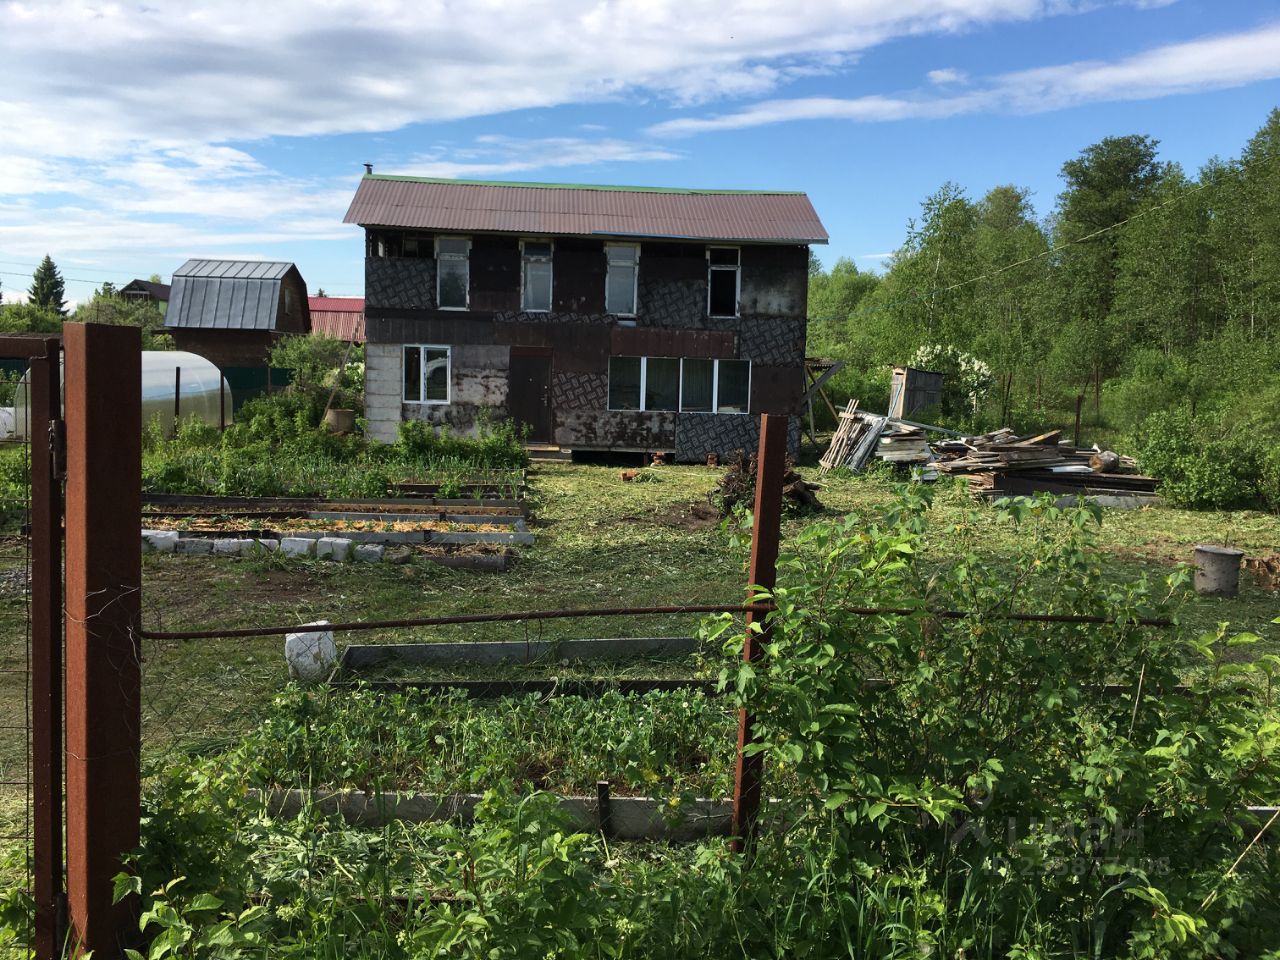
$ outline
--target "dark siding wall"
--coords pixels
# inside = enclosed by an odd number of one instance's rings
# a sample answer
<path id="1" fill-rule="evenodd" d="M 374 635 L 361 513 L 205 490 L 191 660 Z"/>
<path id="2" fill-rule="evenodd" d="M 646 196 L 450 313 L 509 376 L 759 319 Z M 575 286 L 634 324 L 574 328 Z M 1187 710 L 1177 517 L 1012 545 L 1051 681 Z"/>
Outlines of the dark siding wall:
<path id="1" fill-rule="evenodd" d="M 476 236 L 472 240 L 469 269 L 471 310 L 477 312 L 513 311 L 520 309 L 521 261 L 519 239 L 511 237 Z"/>
<path id="2" fill-rule="evenodd" d="M 282 278 L 280 295 L 277 310 L 276 330 L 280 333 L 295 334 L 304 334 L 310 332 L 310 318 L 306 284 L 298 270 L 294 267 Z"/>
<path id="3" fill-rule="evenodd" d="M 511 346 L 547 348 L 552 352 L 552 396 L 555 440 L 568 448 L 677 449 L 682 458 L 700 460 L 713 451 L 728 455 L 759 432 L 756 416 L 607 411 L 608 368 L 610 355 L 743 358 L 753 361 L 751 411 L 794 414 L 802 391 L 808 258 L 806 249 L 776 246 L 742 247 L 742 317 L 713 319 L 706 317 L 707 263 L 704 244 L 642 242 L 635 326 L 623 325 L 603 312 L 606 269 L 603 240 L 556 238 L 553 266 L 553 312 L 529 314 L 520 310 L 520 257 L 518 237 L 473 237 L 471 261 L 471 311 L 434 310 L 435 265 L 432 259 L 367 259 L 366 328 L 370 345 L 424 343 L 453 345 L 454 402 L 449 407 L 418 407 L 382 398 L 387 417 L 413 416 L 469 430 L 484 407 L 499 416 L 506 412 L 506 379 Z M 374 346 L 369 363 L 391 367 L 378 375 L 388 391 L 398 390 L 400 351 Z"/>
<path id="4" fill-rule="evenodd" d="M 596 315 L 603 314 L 605 309 L 605 294 L 606 264 L 603 242 L 573 238 L 556 240 L 553 256 L 553 310 L 557 313 Z"/>
<path id="5" fill-rule="evenodd" d="M 247 331 L 216 329 L 172 328 L 168 332 L 172 334 L 176 349 L 193 353 L 203 357 L 220 367 L 265 367 L 272 346 L 279 337 L 268 331 Z"/>
<path id="6" fill-rule="evenodd" d="M 745 317 L 758 316 L 781 317 L 804 321 L 807 309 L 808 260 L 808 247 L 758 246 L 743 246 L 741 250 L 741 285 L 740 314 Z"/>

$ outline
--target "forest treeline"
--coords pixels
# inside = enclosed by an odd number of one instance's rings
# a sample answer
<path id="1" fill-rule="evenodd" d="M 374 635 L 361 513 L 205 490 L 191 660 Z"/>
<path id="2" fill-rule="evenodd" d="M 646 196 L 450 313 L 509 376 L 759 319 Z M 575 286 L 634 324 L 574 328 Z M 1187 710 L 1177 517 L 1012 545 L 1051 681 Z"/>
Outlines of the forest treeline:
<path id="1" fill-rule="evenodd" d="M 936 418 L 965 429 L 1071 427 L 1080 396 L 1087 440 L 1099 439 L 1137 454 L 1177 502 L 1213 507 L 1280 506 L 1280 109 L 1275 109 L 1235 159 L 1208 161 L 1195 175 L 1159 158 L 1158 141 L 1143 135 L 1107 137 L 1062 164 L 1063 189 L 1047 217 L 1038 217 L 1026 188 L 1000 184 L 978 199 L 949 182 L 926 199 L 883 275 L 860 272 L 852 261 L 841 258 L 829 271 L 811 257 L 809 355 L 842 358 L 847 366 L 835 380 L 834 400 L 857 397 L 869 411 L 886 408 L 890 365 L 907 363 L 937 369 L 949 376 L 947 396 Z"/>

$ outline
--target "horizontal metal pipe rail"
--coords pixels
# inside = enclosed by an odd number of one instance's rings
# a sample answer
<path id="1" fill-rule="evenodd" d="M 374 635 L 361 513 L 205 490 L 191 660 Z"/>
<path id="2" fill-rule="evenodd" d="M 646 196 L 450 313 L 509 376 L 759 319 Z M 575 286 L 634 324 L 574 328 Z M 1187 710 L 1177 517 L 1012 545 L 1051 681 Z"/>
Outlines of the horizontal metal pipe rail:
<path id="1" fill-rule="evenodd" d="M 777 611 L 776 605 L 767 602 L 752 604 L 719 604 L 668 606 L 590 608 L 476 614 L 374 621 L 361 621 L 323 624 L 326 632 L 349 632 L 467 624 L 603 617 L 731 613 L 749 613 L 766 614 Z M 841 612 L 862 616 L 905 616 L 923 614 L 944 619 L 964 619 L 989 617 L 996 620 L 1043 623 L 1107 624 L 1117 622 L 1115 618 L 1087 615 L 970 612 L 928 608 L 842 607 Z M 296 633 L 315 623 L 190 631 L 140 631 L 143 639 L 165 641 L 248 638 Z M 1164 618 L 1136 618 L 1127 622 L 1134 625 L 1164 628 L 1172 626 L 1172 621 Z"/>

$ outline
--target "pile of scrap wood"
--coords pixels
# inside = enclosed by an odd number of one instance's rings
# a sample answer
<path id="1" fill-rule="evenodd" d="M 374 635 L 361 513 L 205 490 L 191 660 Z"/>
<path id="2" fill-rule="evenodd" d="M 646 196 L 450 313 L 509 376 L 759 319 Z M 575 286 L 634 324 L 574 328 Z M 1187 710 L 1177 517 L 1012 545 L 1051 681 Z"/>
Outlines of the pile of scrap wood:
<path id="1" fill-rule="evenodd" d="M 976 437 L 963 437 L 940 428 L 859 411 L 854 400 L 840 413 L 840 421 L 829 448 L 820 461 L 822 474 L 840 466 L 860 473 L 874 456 L 891 463 L 921 466 L 925 480 L 944 474 L 967 477 L 971 491 L 982 496 L 1026 495 L 1043 492 L 1097 496 L 1145 497 L 1154 494 L 1156 479 L 1137 474 L 1134 460 L 1111 451 L 1078 447 L 1063 442 L 1059 430 L 1021 437 L 1007 427 Z M 951 434 L 950 438 L 929 442 L 926 431 Z"/>
<path id="2" fill-rule="evenodd" d="M 857 400 L 851 400 L 844 411 L 839 413 L 839 424 L 828 449 L 820 461 L 822 475 L 841 466 L 855 472 L 861 472 L 873 456 L 889 462 L 901 464 L 929 464 L 934 458 L 925 434 L 926 426 L 857 410 Z"/>
<path id="3" fill-rule="evenodd" d="M 1027 437 L 1019 437 L 1006 428 L 981 436 L 942 441 L 934 444 L 933 449 L 939 460 L 932 466 L 941 473 L 966 476 L 973 493 L 985 496 L 1023 495 L 1044 492 L 1068 494 L 1137 496 L 1154 494 L 1156 482 L 1154 478 L 1137 474 L 1133 459 L 1095 448 L 1081 448 L 1063 442 L 1058 430 Z"/>

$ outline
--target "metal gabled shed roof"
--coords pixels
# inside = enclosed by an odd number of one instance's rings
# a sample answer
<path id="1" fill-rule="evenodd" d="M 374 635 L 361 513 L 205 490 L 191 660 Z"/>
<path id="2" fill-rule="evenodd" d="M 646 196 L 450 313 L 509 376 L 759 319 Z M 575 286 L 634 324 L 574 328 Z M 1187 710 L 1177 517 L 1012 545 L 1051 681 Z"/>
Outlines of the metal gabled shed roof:
<path id="1" fill-rule="evenodd" d="M 570 236 L 600 236 L 798 244 L 827 243 L 828 236 L 807 196 L 801 192 L 687 189 L 470 181 L 378 175 L 365 175 L 343 221 L 369 227 L 395 227 L 435 231 L 484 232 Z"/>
<path id="2" fill-rule="evenodd" d="M 288 262 L 191 259 L 174 273 L 165 326 L 176 328 L 263 330 L 276 330 L 282 278 L 295 266 Z"/>

